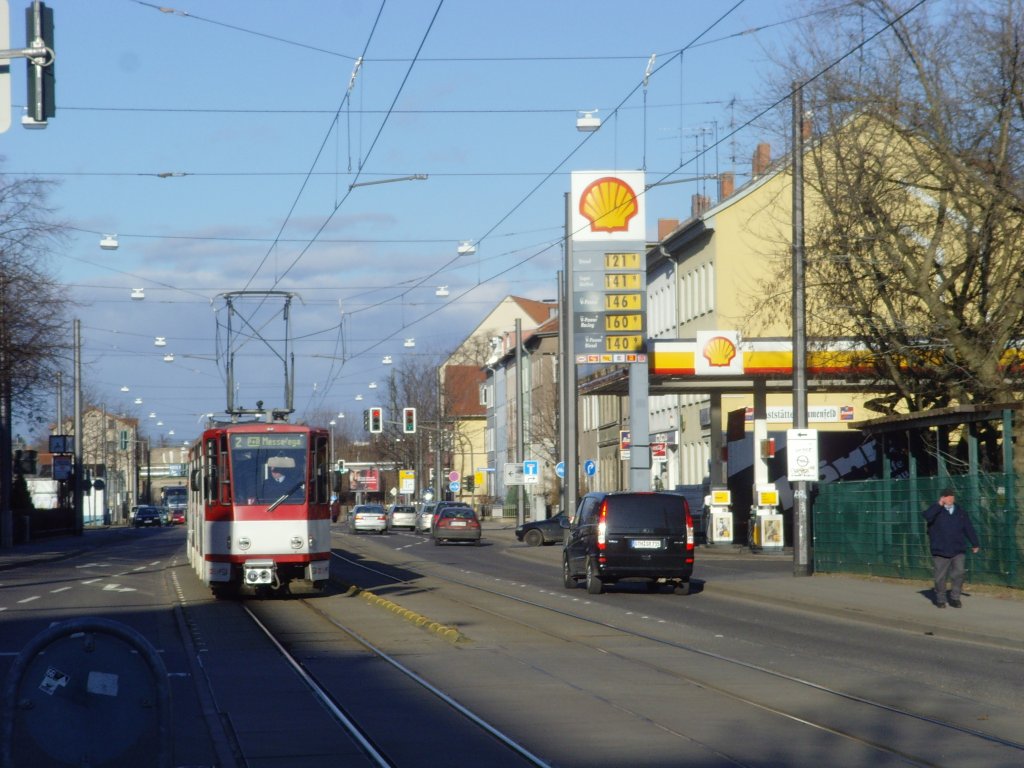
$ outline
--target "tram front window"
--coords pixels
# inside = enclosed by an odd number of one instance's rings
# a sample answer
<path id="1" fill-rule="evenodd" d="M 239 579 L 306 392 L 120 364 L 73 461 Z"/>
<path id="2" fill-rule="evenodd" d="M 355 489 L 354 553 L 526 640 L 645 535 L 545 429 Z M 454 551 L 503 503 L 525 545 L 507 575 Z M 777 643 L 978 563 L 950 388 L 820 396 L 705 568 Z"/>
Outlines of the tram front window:
<path id="1" fill-rule="evenodd" d="M 306 496 L 306 436 L 302 434 L 232 434 L 231 441 L 232 481 L 235 503 L 258 504 L 278 502 L 288 504 L 304 503 Z"/>

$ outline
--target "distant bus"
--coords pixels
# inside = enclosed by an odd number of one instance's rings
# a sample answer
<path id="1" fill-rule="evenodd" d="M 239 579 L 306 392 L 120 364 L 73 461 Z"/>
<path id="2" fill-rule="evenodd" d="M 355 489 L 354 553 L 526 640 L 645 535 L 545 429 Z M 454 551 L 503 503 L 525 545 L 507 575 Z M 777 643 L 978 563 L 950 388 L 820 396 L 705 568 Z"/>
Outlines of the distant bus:
<path id="1" fill-rule="evenodd" d="M 187 490 L 186 486 L 170 486 L 161 489 L 161 505 L 171 509 L 185 509 L 187 506 Z"/>

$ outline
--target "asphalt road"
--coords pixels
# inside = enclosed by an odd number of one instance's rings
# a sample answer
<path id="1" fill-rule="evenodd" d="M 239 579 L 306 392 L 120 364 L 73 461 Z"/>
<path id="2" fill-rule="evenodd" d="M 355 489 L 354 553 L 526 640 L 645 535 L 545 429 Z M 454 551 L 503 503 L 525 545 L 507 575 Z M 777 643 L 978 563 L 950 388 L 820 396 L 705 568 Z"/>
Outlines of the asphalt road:
<path id="1" fill-rule="evenodd" d="M 650 594 L 640 585 L 624 584 L 597 597 L 561 586 L 559 547 L 530 548 L 516 542 L 509 528 L 489 526 L 482 546 L 433 546 L 424 535 L 355 536 L 336 526 L 331 594 L 306 600 L 214 601 L 185 565 L 182 530 L 126 531 L 13 553 L 0 553 L 0 675 L 6 676 L 19 651 L 54 623 L 101 615 L 135 629 L 163 661 L 172 700 L 170 766 L 370 765 L 361 748 L 342 732 L 243 611 L 249 606 L 367 729 L 394 765 L 519 765 L 525 762 L 453 714 L 452 706 L 384 665 L 368 643 L 464 706 L 548 766 L 699 765 L 704 766 L 890 765 L 1021 766 L 1024 758 L 1019 731 L 1024 662 L 1024 602 L 969 591 L 963 610 L 935 611 L 919 584 L 826 577 L 793 579 L 789 559 L 700 551 L 692 595 Z M 144 711 L 110 716 L 111 729 L 77 727 L 72 709 L 42 753 L 81 756 L 83 743 L 95 765 L 158 765 L 156 714 Z M 116 671 L 147 683 L 140 653 L 111 644 Z M 34 736 L 45 740 L 53 713 Z"/>

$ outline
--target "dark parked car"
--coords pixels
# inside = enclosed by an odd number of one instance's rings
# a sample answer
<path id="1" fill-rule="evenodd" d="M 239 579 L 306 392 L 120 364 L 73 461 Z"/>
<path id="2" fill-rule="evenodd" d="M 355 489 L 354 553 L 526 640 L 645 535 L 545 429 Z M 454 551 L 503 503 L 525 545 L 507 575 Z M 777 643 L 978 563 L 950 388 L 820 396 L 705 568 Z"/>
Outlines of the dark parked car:
<path id="1" fill-rule="evenodd" d="M 481 525 L 473 509 L 468 506 L 451 506 L 443 508 L 437 515 L 433 524 L 431 534 L 436 546 L 443 541 L 472 541 L 479 546 L 481 538 Z"/>
<path id="2" fill-rule="evenodd" d="M 677 593 L 686 593 L 694 564 L 694 530 L 688 504 L 684 496 L 668 493 L 588 493 L 580 500 L 563 547 L 563 581 L 566 588 L 573 588 L 578 580 L 583 579 L 590 594 L 601 594 L 605 585 L 628 579 L 644 579 L 650 591 L 656 591 L 661 583 L 672 583 Z"/>
<path id="3" fill-rule="evenodd" d="M 134 527 L 161 527 L 164 523 L 164 516 L 162 508 L 154 506 L 139 506 L 132 509 L 132 520 Z"/>
<path id="4" fill-rule="evenodd" d="M 563 512 L 551 518 L 524 523 L 515 529 L 515 534 L 518 540 L 524 542 L 530 546 L 537 546 L 563 542 L 564 532 L 569 525 L 569 517 Z"/>

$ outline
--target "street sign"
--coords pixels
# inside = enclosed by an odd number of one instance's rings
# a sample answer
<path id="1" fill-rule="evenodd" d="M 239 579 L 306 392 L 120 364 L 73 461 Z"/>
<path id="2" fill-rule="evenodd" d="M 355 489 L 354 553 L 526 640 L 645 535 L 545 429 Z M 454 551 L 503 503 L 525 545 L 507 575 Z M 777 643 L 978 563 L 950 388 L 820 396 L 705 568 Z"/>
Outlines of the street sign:
<path id="1" fill-rule="evenodd" d="M 556 464 L 555 471 L 556 475 L 560 478 L 564 478 L 565 474 L 565 465 L 564 461 L 561 461 Z"/>
<path id="2" fill-rule="evenodd" d="M 808 481 L 815 482 L 819 481 L 818 436 L 818 431 L 811 429 L 792 429 L 787 431 L 787 476 L 790 481 Z"/>
<path id="3" fill-rule="evenodd" d="M 460 481 L 456 480 L 449 483 L 449 490 L 452 492 L 458 492 L 461 487 Z"/>
<path id="4" fill-rule="evenodd" d="M 400 492 L 404 494 L 410 494 L 415 493 L 415 470 L 400 470 L 399 474 L 400 484 Z"/>
<path id="5" fill-rule="evenodd" d="M 524 485 L 523 464 L 515 462 L 509 463 L 505 463 L 503 471 L 504 485 Z"/>
<path id="6" fill-rule="evenodd" d="M 461 478 L 461 474 L 457 471 L 453 470 L 449 472 L 448 477 L 450 481 L 455 482 L 459 481 Z"/>
<path id="7" fill-rule="evenodd" d="M 535 484 L 539 483 L 540 476 L 539 469 L 539 462 L 535 460 L 528 460 L 523 462 L 523 480 L 524 484 Z"/>
<path id="8" fill-rule="evenodd" d="M 592 477 L 596 474 L 597 466 L 595 460 L 586 460 L 584 463 L 584 472 L 588 477 Z"/>

